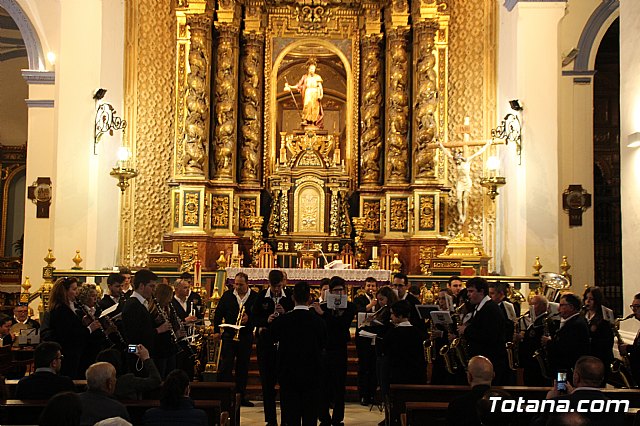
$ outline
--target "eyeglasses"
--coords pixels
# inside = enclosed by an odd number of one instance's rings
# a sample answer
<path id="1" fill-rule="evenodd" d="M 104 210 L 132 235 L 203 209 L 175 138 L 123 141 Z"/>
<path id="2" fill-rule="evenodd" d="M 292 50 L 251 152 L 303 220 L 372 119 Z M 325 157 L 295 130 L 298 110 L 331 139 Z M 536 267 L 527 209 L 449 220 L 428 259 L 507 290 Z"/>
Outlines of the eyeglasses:
<path id="1" fill-rule="evenodd" d="M 570 306 L 570 304 L 566 303 L 559 303 L 559 306 Z"/>
<path id="2" fill-rule="evenodd" d="M 58 360 L 62 360 L 64 359 L 64 355 L 60 354 L 62 355 L 56 357 L 55 359 Z"/>
<path id="3" fill-rule="evenodd" d="M 633 304 L 629 306 L 631 307 L 629 308 L 634 309 L 640 309 L 640 304 Z"/>

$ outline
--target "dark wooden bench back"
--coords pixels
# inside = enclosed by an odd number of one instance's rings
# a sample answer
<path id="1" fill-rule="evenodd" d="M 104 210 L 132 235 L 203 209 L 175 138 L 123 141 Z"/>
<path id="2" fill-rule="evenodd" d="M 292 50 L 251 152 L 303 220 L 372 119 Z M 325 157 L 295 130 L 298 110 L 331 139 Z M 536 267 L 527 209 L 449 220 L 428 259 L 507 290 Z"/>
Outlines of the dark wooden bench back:
<path id="1" fill-rule="evenodd" d="M 43 400 L 4 400 L 0 402 L 0 409 L 2 413 L 2 424 L 25 425 L 29 425 L 38 424 L 39 417 L 46 406 L 47 401 Z M 135 425 L 142 425 L 145 411 L 149 409 L 160 406 L 158 400 L 133 400 L 131 401 L 121 401 L 126 407 L 130 417 L 131 422 Z M 196 408 L 204 410 L 207 415 L 209 425 L 219 425 L 226 412 L 222 410 L 220 401 L 210 400 L 211 401 L 200 400 L 195 402 Z"/>

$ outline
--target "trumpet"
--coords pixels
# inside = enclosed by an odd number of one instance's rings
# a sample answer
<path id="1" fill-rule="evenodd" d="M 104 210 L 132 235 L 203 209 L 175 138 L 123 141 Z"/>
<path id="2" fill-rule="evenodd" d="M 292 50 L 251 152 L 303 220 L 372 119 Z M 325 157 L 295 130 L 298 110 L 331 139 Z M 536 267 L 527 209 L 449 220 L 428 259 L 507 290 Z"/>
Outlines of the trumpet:
<path id="1" fill-rule="evenodd" d="M 240 327 L 242 324 L 242 319 L 244 315 L 245 311 L 245 308 L 243 304 L 239 312 L 236 322 L 236 326 Z M 236 328 L 234 336 L 232 341 L 239 342 L 239 336 L 240 328 Z"/>

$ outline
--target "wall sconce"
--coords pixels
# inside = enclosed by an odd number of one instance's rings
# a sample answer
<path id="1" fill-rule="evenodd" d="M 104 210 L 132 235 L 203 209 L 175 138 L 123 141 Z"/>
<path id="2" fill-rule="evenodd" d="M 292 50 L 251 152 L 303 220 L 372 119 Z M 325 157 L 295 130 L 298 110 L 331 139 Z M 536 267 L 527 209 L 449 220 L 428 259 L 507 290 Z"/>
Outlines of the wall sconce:
<path id="1" fill-rule="evenodd" d="M 516 114 L 508 113 L 501 122 L 500 125 L 491 131 L 492 138 L 505 140 L 505 144 L 508 145 L 510 141 L 516 144 L 516 153 L 518 156 L 518 163 L 520 166 L 521 162 L 522 138 L 521 131 L 522 129 L 519 117 Z M 518 99 L 509 101 L 510 107 L 515 111 L 519 112 L 523 110 L 522 104 Z"/>
<path id="2" fill-rule="evenodd" d="M 127 121 L 117 116 L 115 110 L 111 104 L 103 102 L 98 105 L 95 118 L 94 131 L 94 155 L 97 154 L 96 147 L 103 134 L 108 133 L 113 136 L 113 130 L 122 130 L 123 132 L 127 125 Z M 93 98 L 97 103 L 103 99 L 107 91 L 106 89 L 100 88 L 94 92 Z"/>
<path id="3" fill-rule="evenodd" d="M 480 182 L 483 187 L 487 188 L 488 192 L 487 193 L 492 200 L 496 200 L 495 199 L 498 194 L 499 196 L 498 189 L 506 184 L 506 177 L 497 176 L 500 164 L 498 157 L 492 156 L 487 159 L 486 169 L 489 173 L 489 177 L 485 177 L 481 178 Z"/>
<path id="4" fill-rule="evenodd" d="M 138 174 L 137 170 L 129 165 L 129 161 L 131 157 L 131 152 L 128 148 L 124 147 L 120 147 L 118 150 L 118 161 L 110 173 L 110 175 L 118 180 L 117 186 L 119 187 L 122 193 L 130 186 L 129 181 L 130 179 L 135 178 Z"/>
<path id="5" fill-rule="evenodd" d="M 628 139 L 627 147 L 631 148 L 635 148 L 640 147 L 640 132 L 636 132 L 634 133 L 629 135 L 627 139 Z"/>

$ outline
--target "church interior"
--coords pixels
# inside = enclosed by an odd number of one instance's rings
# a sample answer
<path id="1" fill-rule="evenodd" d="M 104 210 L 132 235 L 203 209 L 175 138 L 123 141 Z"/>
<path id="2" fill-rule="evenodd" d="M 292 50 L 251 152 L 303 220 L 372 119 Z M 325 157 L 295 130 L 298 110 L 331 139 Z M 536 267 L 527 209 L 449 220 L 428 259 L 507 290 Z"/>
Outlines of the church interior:
<path id="1" fill-rule="evenodd" d="M 577 295 L 588 286 L 600 286 L 616 315 L 624 317 L 637 290 L 639 238 L 633 236 L 640 222 L 640 42 L 640 2 L 625 0 L 0 0 L 0 163 L 2 174 L 0 292 L 18 294 L 27 280 L 33 294 L 59 276 L 80 267 L 88 277 L 105 276 L 116 267 L 142 268 L 193 267 L 197 259 L 206 277 L 223 268 L 321 268 L 336 260 L 354 269 L 402 270 L 412 282 L 430 282 L 427 277 L 493 275 L 529 288 L 541 271 L 565 273 Z M 638 326 L 625 321 L 620 332 L 628 341 L 634 339 Z M 220 281 L 210 280 L 208 291 L 222 290 Z M 30 306 L 37 312 L 40 299 L 34 297 Z"/>

